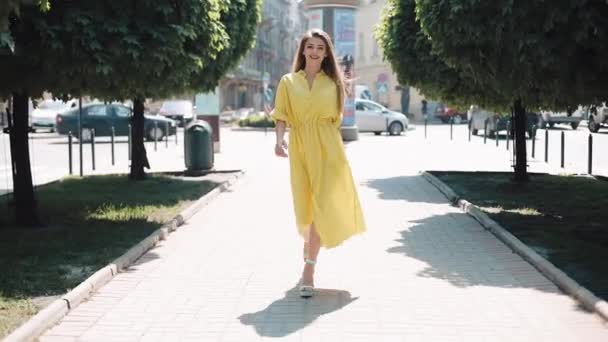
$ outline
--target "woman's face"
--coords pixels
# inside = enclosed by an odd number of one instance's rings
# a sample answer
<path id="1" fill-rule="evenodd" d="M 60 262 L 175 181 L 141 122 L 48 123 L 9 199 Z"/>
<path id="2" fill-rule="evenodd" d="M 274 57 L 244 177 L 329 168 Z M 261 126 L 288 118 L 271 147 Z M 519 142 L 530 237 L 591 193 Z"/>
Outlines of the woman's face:
<path id="1" fill-rule="evenodd" d="M 323 60 L 327 55 L 325 42 L 320 38 L 316 37 L 312 37 L 307 40 L 305 44 L 303 53 L 306 59 L 306 64 L 312 66 L 316 66 L 320 67 Z"/>

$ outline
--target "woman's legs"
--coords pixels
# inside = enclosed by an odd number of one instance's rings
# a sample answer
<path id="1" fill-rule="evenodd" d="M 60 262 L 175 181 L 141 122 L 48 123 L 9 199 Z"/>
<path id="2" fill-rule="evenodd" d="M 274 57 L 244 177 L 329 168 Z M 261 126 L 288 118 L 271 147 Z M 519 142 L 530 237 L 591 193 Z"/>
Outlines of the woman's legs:
<path id="1" fill-rule="evenodd" d="M 309 234 L 309 238 L 308 243 L 304 245 L 307 246 L 307 259 L 311 260 L 316 261 L 320 250 L 320 237 L 316 231 L 314 223 L 312 223 L 310 229 Z M 305 263 L 304 269 L 302 275 L 302 284 L 307 285 L 314 285 L 314 264 Z"/>

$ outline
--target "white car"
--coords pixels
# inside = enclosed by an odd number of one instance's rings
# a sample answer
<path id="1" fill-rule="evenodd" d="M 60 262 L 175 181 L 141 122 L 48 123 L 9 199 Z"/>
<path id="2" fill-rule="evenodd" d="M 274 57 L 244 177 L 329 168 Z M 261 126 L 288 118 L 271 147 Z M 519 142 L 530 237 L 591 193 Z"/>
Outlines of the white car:
<path id="1" fill-rule="evenodd" d="M 389 110 L 385 107 L 371 100 L 355 99 L 355 120 L 359 132 L 374 132 L 374 134 L 379 135 L 383 132 L 387 132 L 391 135 L 399 135 L 409 127 L 409 120 L 404 114 Z"/>
<path id="2" fill-rule="evenodd" d="M 190 121 L 194 118 L 194 107 L 192 102 L 187 100 L 169 100 L 163 102 L 159 111 L 159 114 L 177 121 L 180 126 L 185 126 L 186 123 Z"/>
<path id="3" fill-rule="evenodd" d="M 36 108 L 31 111 L 30 122 L 31 127 L 34 132 L 38 129 L 48 129 L 52 132 L 55 131 L 56 118 L 58 114 L 61 114 L 77 106 L 77 101 L 73 99 L 66 102 L 59 100 L 46 99 L 39 103 Z"/>
<path id="4" fill-rule="evenodd" d="M 590 110 L 588 118 L 588 130 L 594 133 L 598 132 L 601 127 L 608 124 L 608 103 L 603 102 L 601 106 L 594 107 Z"/>

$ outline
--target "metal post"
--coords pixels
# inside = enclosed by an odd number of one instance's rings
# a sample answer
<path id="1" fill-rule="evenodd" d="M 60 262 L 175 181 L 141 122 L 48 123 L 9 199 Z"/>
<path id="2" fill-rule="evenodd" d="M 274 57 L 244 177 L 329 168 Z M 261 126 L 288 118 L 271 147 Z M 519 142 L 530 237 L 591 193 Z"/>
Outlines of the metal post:
<path id="1" fill-rule="evenodd" d="M 588 143 L 588 174 L 591 175 L 592 175 L 592 171 L 593 155 L 593 138 L 592 134 L 589 134 Z"/>
<path id="2" fill-rule="evenodd" d="M 450 140 L 453 140 L 453 118 L 454 117 L 450 118 Z"/>
<path id="3" fill-rule="evenodd" d="M 565 162 L 565 135 L 563 131 L 561 133 L 561 168 L 564 168 Z"/>
<path id="4" fill-rule="evenodd" d="M 92 169 L 95 170 L 95 130 L 93 129 L 91 129 L 91 144 L 92 162 Z"/>
<path id="5" fill-rule="evenodd" d="M 536 133 L 536 128 L 534 127 L 533 129 L 534 135 L 535 136 L 531 137 L 532 141 L 532 158 L 535 158 L 535 142 L 536 138 L 535 131 Z"/>
<path id="6" fill-rule="evenodd" d="M 129 123 L 128 128 L 128 160 L 131 160 L 131 155 L 132 153 L 131 148 L 132 142 L 131 144 L 132 136 L 132 127 Z"/>
<path id="7" fill-rule="evenodd" d="M 82 99 L 80 96 L 79 101 L 79 106 L 78 125 L 78 129 L 79 151 L 79 166 L 80 176 L 82 177 L 84 173 L 83 172 L 83 155 L 82 134 Z"/>
<path id="8" fill-rule="evenodd" d="M 487 138 L 487 129 L 488 125 L 488 121 L 487 117 L 484 121 L 484 144 L 486 144 Z"/>
<path id="9" fill-rule="evenodd" d="M 69 158 L 69 174 L 72 175 L 73 173 L 73 165 L 72 160 L 73 162 L 72 145 L 72 134 L 70 130 L 68 133 L 68 140 Z"/>
<path id="10" fill-rule="evenodd" d="M 549 130 L 545 129 L 545 162 L 548 162 L 548 158 L 549 140 L 549 136 L 548 131 Z"/>
<path id="11" fill-rule="evenodd" d="M 499 136 L 496 132 L 495 135 L 495 144 L 497 148 L 499 145 Z"/>
<path id="12" fill-rule="evenodd" d="M 115 163 L 115 129 L 112 125 L 111 130 L 111 158 L 112 164 L 114 167 Z"/>
<path id="13" fill-rule="evenodd" d="M 165 122 L 165 147 L 168 148 L 169 136 L 169 126 L 168 122 Z"/>
<path id="14" fill-rule="evenodd" d="M 177 127 L 175 127 L 175 145 L 177 145 Z M 186 129 L 184 126 L 184 131 L 185 133 Z"/>
<path id="15" fill-rule="evenodd" d="M 470 143 L 471 139 L 471 124 L 469 121 L 468 128 L 468 140 Z"/>
<path id="16" fill-rule="evenodd" d="M 157 146 L 158 136 L 157 131 L 158 133 L 158 125 L 156 121 L 154 123 L 155 130 L 154 133 L 154 151 L 157 151 Z"/>
<path id="17" fill-rule="evenodd" d="M 428 121 L 425 117 L 424 124 L 424 136 L 426 140 L 427 137 L 427 121 Z"/>
<path id="18" fill-rule="evenodd" d="M 509 120 L 507 123 L 506 141 L 506 149 L 509 150 L 510 140 L 510 135 L 511 123 Z"/>

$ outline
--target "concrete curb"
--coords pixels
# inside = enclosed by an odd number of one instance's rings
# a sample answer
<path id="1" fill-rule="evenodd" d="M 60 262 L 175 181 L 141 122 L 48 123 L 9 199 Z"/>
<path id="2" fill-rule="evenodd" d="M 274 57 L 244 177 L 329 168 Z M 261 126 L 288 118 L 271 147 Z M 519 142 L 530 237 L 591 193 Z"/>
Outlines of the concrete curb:
<path id="1" fill-rule="evenodd" d="M 7 342 L 15 342 L 34 341 L 47 330 L 53 326 L 72 310 L 107 283 L 122 270 L 129 266 L 161 240 L 166 239 L 170 233 L 176 230 L 211 201 L 234 185 L 245 173 L 241 170 L 235 176 L 219 185 L 198 200 L 146 238 L 131 248 L 125 253 L 106 266 L 96 272 L 73 289 L 49 305 L 16 329 L 2 341 Z"/>
<path id="2" fill-rule="evenodd" d="M 448 198 L 452 204 L 456 205 L 479 222 L 485 228 L 491 232 L 500 240 L 525 260 L 535 267 L 545 276 L 559 287 L 563 291 L 581 303 L 588 310 L 596 313 L 605 320 L 608 321 L 608 303 L 595 295 L 590 291 L 579 284 L 562 271 L 525 244 L 493 220 L 479 208 L 473 204 L 465 200 L 458 197 L 452 189 L 436 177 L 427 172 L 423 172 L 422 176 L 441 191 Z"/>

